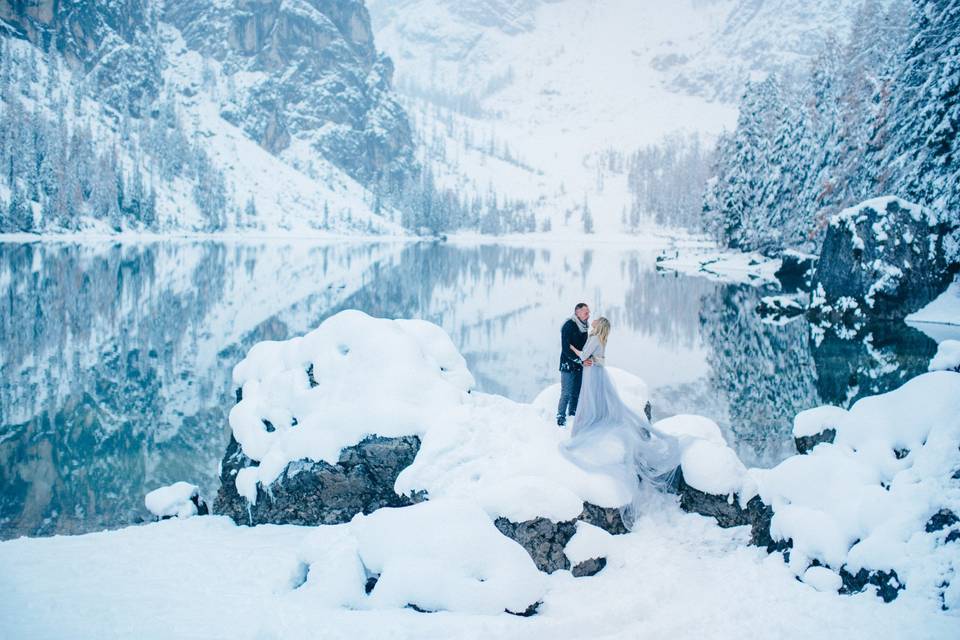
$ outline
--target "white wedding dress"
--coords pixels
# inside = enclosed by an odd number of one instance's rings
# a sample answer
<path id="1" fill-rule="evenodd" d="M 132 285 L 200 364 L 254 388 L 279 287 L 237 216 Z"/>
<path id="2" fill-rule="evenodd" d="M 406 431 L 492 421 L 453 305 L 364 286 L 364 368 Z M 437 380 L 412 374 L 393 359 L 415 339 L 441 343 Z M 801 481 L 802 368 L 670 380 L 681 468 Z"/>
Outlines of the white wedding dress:
<path id="1" fill-rule="evenodd" d="M 621 508 L 624 523 L 629 528 L 639 512 L 646 488 L 664 489 L 673 486 L 680 459 L 678 439 L 651 426 L 645 415 L 636 413 L 622 401 L 604 365 L 605 348 L 594 335 L 590 335 L 582 351 L 581 360 L 593 359 L 594 364 L 584 368 L 577 412 L 575 416 L 570 439 L 560 447 L 568 458 L 586 470 L 610 475 L 620 482 L 628 495 L 627 501 Z"/>

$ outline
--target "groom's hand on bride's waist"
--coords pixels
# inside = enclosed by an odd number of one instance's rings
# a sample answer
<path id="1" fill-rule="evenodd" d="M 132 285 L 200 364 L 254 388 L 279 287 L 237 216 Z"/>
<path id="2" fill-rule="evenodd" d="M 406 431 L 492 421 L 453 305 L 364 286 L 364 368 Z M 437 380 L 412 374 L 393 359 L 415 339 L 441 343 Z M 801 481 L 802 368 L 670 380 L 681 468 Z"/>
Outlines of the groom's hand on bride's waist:
<path id="1" fill-rule="evenodd" d="M 593 364 L 593 360 L 589 358 L 586 360 L 581 363 L 585 366 L 592 366 Z"/>

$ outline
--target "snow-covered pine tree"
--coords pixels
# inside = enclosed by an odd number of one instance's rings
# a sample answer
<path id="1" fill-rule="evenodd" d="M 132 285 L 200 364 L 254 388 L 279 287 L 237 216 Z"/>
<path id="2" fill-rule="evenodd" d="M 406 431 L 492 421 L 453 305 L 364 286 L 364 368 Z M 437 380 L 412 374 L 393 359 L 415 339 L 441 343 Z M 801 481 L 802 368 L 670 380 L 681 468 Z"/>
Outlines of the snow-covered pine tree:
<path id="1" fill-rule="evenodd" d="M 710 224 L 728 246 L 751 249 L 769 244 L 771 233 L 768 222 L 763 215 L 763 207 L 769 186 L 765 178 L 770 172 L 776 156 L 772 149 L 778 123 L 783 119 L 783 102 L 780 85 L 775 76 L 771 75 L 758 82 L 749 82 L 742 100 L 736 131 L 722 140 L 716 168 L 716 178 L 706 199 L 715 209 L 706 214 Z"/>
<path id="2" fill-rule="evenodd" d="M 872 188 L 878 193 L 894 193 L 931 208 L 955 228 L 960 226 L 960 131 L 960 0 L 915 0 L 912 21 L 913 38 L 905 54 L 905 60 L 892 82 L 889 120 L 878 122 L 873 133 L 880 146 L 868 155 L 869 161 L 881 168 Z M 945 244 L 949 260 L 960 263 L 960 231 L 955 231 Z"/>

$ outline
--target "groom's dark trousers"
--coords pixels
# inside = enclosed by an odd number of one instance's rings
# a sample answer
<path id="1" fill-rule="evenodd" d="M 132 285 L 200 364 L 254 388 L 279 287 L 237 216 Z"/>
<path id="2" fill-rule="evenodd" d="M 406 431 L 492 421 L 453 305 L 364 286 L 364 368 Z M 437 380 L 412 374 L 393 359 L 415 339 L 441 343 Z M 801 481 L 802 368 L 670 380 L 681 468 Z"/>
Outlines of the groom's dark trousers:
<path id="1" fill-rule="evenodd" d="M 576 412 L 582 380 L 582 369 L 567 371 L 561 371 L 561 392 L 557 415 L 559 417 L 563 417 L 567 415 L 574 415 Z"/>
<path id="2" fill-rule="evenodd" d="M 557 415 L 558 420 L 564 419 L 566 415 L 572 415 L 576 413 L 581 386 L 582 376 L 582 364 L 577 356 L 570 349 L 571 343 L 578 349 L 582 349 L 586 341 L 587 334 L 581 331 L 572 318 L 564 323 L 561 329 L 561 352 L 559 369 L 561 373 L 561 392 Z"/>

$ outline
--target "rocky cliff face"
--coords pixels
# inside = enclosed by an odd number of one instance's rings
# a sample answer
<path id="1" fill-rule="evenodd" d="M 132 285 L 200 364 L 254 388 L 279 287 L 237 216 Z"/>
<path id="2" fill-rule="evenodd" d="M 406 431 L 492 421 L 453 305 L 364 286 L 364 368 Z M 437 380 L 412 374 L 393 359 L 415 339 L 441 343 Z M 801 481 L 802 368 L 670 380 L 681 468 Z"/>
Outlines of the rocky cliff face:
<path id="1" fill-rule="evenodd" d="M 941 218 L 919 206 L 891 197 L 867 201 L 843 211 L 831 219 L 814 277 L 815 292 L 813 310 L 821 315 L 842 317 L 850 312 L 873 319 L 893 320 L 902 318 L 927 304 L 945 289 L 951 278 L 943 240 L 951 229 L 946 217 Z"/>
<path id="2" fill-rule="evenodd" d="M 384 178 L 401 179 L 411 166 L 411 132 L 405 113 L 390 93 L 393 71 L 392 61 L 375 50 L 369 16 L 363 3 L 352 0 L 253 1 L 216 2 L 209 0 L 187 3 L 167 2 L 162 18 L 181 32 L 188 47 L 221 63 L 224 73 L 235 79 L 233 92 L 220 114 L 274 154 L 282 152 L 300 139 L 359 181 L 368 184 Z"/>
<path id="3" fill-rule="evenodd" d="M 6 23 L 5 28 L 11 35 L 28 40 L 42 50 L 54 49 L 60 53 L 68 63 L 82 69 L 94 90 L 105 103 L 122 112 L 126 111 L 139 116 L 143 106 L 157 97 L 161 85 L 162 53 L 157 34 L 157 13 L 147 0 L 114 0 L 110 2 L 97 2 L 41 0 L 36 2 L 18 1 L 0 4 L 0 17 Z"/>
<path id="4" fill-rule="evenodd" d="M 91 194 L 105 189 L 68 190 L 83 195 L 79 202 L 53 206 L 45 202 L 57 184 L 46 185 L 39 196 L 25 170 L 6 180 L 27 185 L 28 194 L 45 213 L 28 224 L 18 201 L 16 221 L 5 223 L 6 202 L 0 215 L 0 230 L 80 229 L 89 223 L 83 217 L 106 221 L 117 231 L 123 226 L 186 227 L 208 230 L 272 226 L 377 231 L 385 229 L 378 195 L 398 192 L 416 172 L 410 124 L 392 92 L 393 63 L 375 48 L 367 9 L 357 0 L 200 0 L 194 3 L 161 0 L 65 1 L 13 2 L 0 4 L 0 50 L 5 61 L 2 97 L 16 131 L 29 126 L 32 138 L 52 142 L 29 153 L 76 167 L 79 161 L 64 156 L 58 140 L 88 130 L 98 133 L 89 146 L 107 158 L 88 162 L 99 170 L 60 179 L 125 185 L 119 216 Z M 47 126 L 16 114 L 35 112 L 54 120 Z M 138 177 L 108 175 L 101 165 L 139 173 Z M 125 183 L 149 184 L 154 194 L 131 194 L 142 189 Z M 15 103 L 28 98 L 27 108 Z M 48 172 L 63 176 L 63 168 Z"/>

